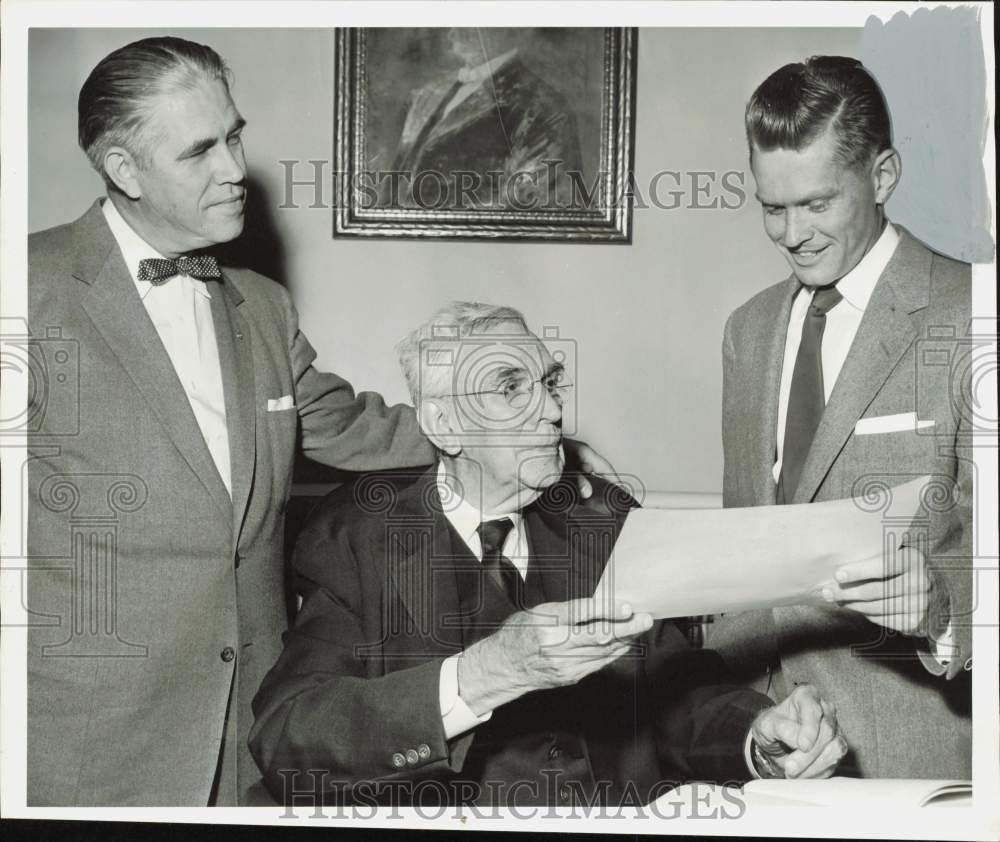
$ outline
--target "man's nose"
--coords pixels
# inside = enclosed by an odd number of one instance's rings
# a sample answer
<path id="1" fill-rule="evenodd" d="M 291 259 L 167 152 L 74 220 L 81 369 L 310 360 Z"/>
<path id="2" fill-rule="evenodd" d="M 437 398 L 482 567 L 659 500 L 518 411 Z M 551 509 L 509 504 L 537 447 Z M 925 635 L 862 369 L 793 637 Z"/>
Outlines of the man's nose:
<path id="1" fill-rule="evenodd" d="M 245 159 L 240 143 L 233 146 L 227 143 L 218 144 L 215 160 L 215 179 L 218 184 L 240 183 L 244 180 L 246 175 Z"/>
<path id="2" fill-rule="evenodd" d="M 790 249 L 796 248 L 808 240 L 811 236 L 811 229 L 798 208 L 787 208 L 784 214 L 784 226 L 781 241 L 783 246 Z"/>
<path id="3" fill-rule="evenodd" d="M 541 384 L 539 387 L 542 393 L 542 401 L 540 409 L 540 420 L 549 422 L 553 424 L 557 424 L 561 421 L 563 412 L 563 400 L 558 391 L 553 391 Z"/>

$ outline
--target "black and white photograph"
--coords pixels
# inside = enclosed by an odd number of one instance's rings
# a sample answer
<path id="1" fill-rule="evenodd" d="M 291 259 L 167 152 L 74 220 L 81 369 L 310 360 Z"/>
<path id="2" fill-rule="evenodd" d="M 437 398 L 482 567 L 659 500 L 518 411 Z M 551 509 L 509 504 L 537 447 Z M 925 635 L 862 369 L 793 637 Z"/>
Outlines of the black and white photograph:
<path id="1" fill-rule="evenodd" d="M 993 8 L 987 4 L 644 4 L 640 11 L 583 3 L 258 4 L 237 18 L 234 4 L 39 3 L 3 6 L 2 290 L 0 451 L 3 467 L 0 801 L 12 829 L 39 838 L 33 820 L 112 821 L 231 825 L 274 825 L 305 833 L 452 830 L 668 835 L 992 839 L 1000 825 L 997 477 L 998 432 Z"/>

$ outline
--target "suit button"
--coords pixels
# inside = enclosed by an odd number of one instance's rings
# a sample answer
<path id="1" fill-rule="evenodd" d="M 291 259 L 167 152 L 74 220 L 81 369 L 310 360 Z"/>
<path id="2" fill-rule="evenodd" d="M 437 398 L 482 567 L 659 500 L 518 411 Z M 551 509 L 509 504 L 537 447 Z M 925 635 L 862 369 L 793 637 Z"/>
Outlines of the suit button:
<path id="1" fill-rule="evenodd" d="M 220 657 L 222 661 L 227 663 L 233 661 L 236 656 L 236 653 L 233 647 L 227 646 L 220 653 Z"/>
<path id="2" fill-rule="evenodd" d="M 563 802 L 567 802 L 571 801 L 572 797 L 572 792 L 569 786 L 564 784 L 560 786 L 558 791 L 559 797 Z"/>
<path id="3" fill-rule="evenodd" d="M 973 660 L 970 656 L 965 662 L 964 667 L 965 671 L 971 671 L 973 667 Z"/>
<path id="4" fill-rule="evenodd" d="M 555 760 L 562 755 L 562 751 L 560 747 L 556 745 L 549 748 L 548 755 L 549 759 Z"/>
<path id="5" fill-rule="evenodd" d="M 419 761 L 419 756 L 417 750 L 411 749 L 406 752 L 406 762 L 410 765 L 416 765 Z"/>
<path id="6" fill-rule="evenodd" d="M 431 752 L 429 746 L 426 744 L 422 744 L 418 746 L 417 750 L 419 757 L 423 760 L 427 760 L 430 756 Z"/>
<path id="7" fill-rule="evenodd" d="M 402 754 L 397 752 L 392 755 L 392 765 L 397 768 L 400 768 L 406 765 L 406 759 Z"/>

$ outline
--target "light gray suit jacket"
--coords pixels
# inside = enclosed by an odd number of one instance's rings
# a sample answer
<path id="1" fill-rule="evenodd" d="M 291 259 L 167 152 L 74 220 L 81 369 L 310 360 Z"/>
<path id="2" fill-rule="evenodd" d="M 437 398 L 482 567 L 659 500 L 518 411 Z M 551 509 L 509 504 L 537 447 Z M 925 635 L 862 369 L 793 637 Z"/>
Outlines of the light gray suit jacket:
<path id="1" fill-rule="evenodd" d="M 262 678 L 280 654 L 280 636 L 286 625 L 282 551 L 284 520 L 297 441 L 313 459 L 352 470 L 428 464 L 434 456 L 407 406 L 387 408 L 377 395 L 355 395 L 348 382 L 312 368 L 315 352 L 298 329 L 297 315 L 284 288 L 249 270 L 223 268 L 223 280 L 208 283 L 222 371 L 232 470 L 232 499 L 216 469 L 177 375 L 138 294 L 98 203 L 79 220 L 29 238 L 29 313 L 35 361 L 44 387 L 31 396 L 28 607 L 33 613 L 28 656 L 28 803 L 32 805 L 206 805 L 215 786 L 220 803 L 232 803 L 259 777 L 245 742 L 252 720 L 250 703 Z M 295 408 L 269 412 L 268 400 L 292 395 Z"/>
<path id="2" fill-rule="evenodd" d="M 880 492 L 924 474 L 932 474 L 941 491 L 910 535 L 922 539 L 938 584 L 948 589 L 953 623 L 961 653 L 942 675 L 934 675 L 923 641 L 883 630 L 854 612 L 832 607 L 793 607 L 724 616 L 709 626 L 705 644 L 720 651 L 746 679 L 780 697 L 801 683 L 813 683 L 835 706 L 852 751 L 841 770 L 871 777 L 971 778 L 971 633 L 967 617 L 973 598 L 971 564 L 972 457 L 965 383 L 961 382 L 963 345 L 970 323 L 970 266 L 933 253 L 902 229 L 900 245 L 877 283 L 812 444 L 795 497 L 798 504 Z M 725 507 L 775 505 L 776 487 L 773 477 L 779 390 L 787 324 L 798 282 L 792 277 L 761 292 L 732 314 L 725 329 L 723 421 Z M 934 425 L 918 430 L 859 435 L 854 432 L 858 419 L 911 412 Z"/>

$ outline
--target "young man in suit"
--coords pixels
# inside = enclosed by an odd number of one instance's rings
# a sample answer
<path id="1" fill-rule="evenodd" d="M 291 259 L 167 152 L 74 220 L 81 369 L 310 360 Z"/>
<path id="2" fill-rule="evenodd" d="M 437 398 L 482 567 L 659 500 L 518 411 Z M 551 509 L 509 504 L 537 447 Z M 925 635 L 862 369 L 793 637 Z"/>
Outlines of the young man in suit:
<path id="1" fill-rule="evenodd" d="M 780 698 L 805 681 L 834 701 L 853 750 L 844 767 L 862 776 L 952 778 L 971 777 L 970 656 L 972 470 L 968 418 L 960 402 L 962 388 L 947 365 L 926 365 L 928 343 L 947 352 L 967 331 L 970 315 L 970 267 L 935 253 L 886 218 L 884 208 L 901 174 L 900 159 L 892 144 L 888 110 L 878 85 L 858 60 L 840 57 L 817 57 L 779 69 L 759 86 L 746 108 L 747 136 L 765 230 L 791 267 L 792 277 L 757 294 L 732 314 L 725 329 L 723 419 L 725 506 L 805 503 L 868 494 L 928 473 L 943 491 L 923 527 L 906 532 L 901 550 L 838 571 L 838 584 L 826 591 L 827 606 L 782 608 L 716 618 L 705 639 L 742 673 Z"/>
<path id="2" fill-rule="evenodd" d="M 110 53 L 89 75 L 79 96 L 79 143 L 107 185 L 108 195 L 73 223 L 32 235 L 29 244 L 29 319 L 38 354 L 52 373 L 51 391 L 74 353 L 78 363 L 78 400 L 45 403 L 46 389 L 35 392 L 30 415 L 38 425 L 31 435 L 28 608 L 33 613 L 28 652 L 28 803 L 32 805 L 229 805 L 239 803 L 258 774 L 246 746 L 252 695 L 280 651 L 280 635 L 286 624 L 282 541 L 295 447 L 317 461 L 353 471 L 428 464 L 434 456 L 409 406 L 387 407 L 377 394 L 354 394 L 349 382 L 313 368 L 315 353 L 298 328 L 296 311 L 283 287 L 247 269 L 219 265 L 208 249 L 236 238 L 243 229 L 246 192 L 242 118 L 230 95 L 227 68 L 213 49 L 176 38 L 147 38 Z"/>
<path id="3" fill-rule="evenodd" d="M 503 805 L 648 802 L 679 781 L 691 778 L 741 782 L 761 773 L 805 777 L 829 776 L 845 750 L 832 708 L 803 686 L 776 708 L 764 695 L 724 684 L 725 674 L 716 653 L 690 649 L 677 627 L 619 605 L 602 605 L 592 598 L 616 537 L 635 502 L 619 488 L 603 484 L 584 502 L 564 476 L 560 425 L 568 375 L 513 309 L 457 301 L 402 342 L 399 355 L 423 429 L 438 450 L 439 464 L 422 474 L 369 475 L 325 499 L 300 537 L 293 561 L 305 602 L 278 661 L 256 696 L 251 746 L 273 795 L 289 803 L 312 793 L 319 799 L 409 804 L 434 802 Z"/>

